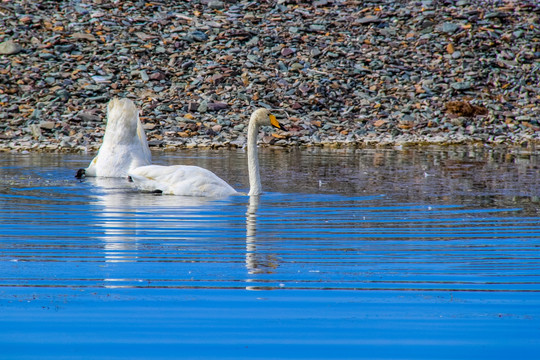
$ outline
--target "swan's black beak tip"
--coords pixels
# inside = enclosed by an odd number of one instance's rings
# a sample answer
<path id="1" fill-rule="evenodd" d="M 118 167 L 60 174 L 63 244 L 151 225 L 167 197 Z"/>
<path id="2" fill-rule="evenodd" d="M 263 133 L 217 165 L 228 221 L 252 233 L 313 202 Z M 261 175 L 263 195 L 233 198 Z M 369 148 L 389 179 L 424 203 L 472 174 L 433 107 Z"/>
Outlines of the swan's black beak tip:
<path id="1" fill-rule="evenodd" d="M 78 169 L 77 174 L 76 172 L 75 178 L 79 179 L 83 179 L 86 175 L 85 173 L 85 169 L 81 168 L 82 169 Z"/>

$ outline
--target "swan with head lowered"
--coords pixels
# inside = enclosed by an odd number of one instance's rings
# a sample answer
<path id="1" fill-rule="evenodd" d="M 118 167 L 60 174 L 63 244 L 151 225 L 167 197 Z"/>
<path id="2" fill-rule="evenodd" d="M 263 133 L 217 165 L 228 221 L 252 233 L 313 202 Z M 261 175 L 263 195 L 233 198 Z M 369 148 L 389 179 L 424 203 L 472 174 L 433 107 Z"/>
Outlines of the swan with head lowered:
<path id="1" fill-rule="evenodd" d="M 156 192 L 175 195 L 220 198 L 240 194 L 226 182 L 209 170 L 197 166 L 177 165 L 170 166 L 150 165 L 132 169 L 128 174 L 138 188 L 143 191 Z M 284 129 L 273 115 L 267 109 L 261 108 L 253 112 L 250 118 L 248 128 L 247 147 L 249 178 L 250 189 L 248 195 L 260 195 L 262 191 L 257 150 L 257 138 L 260 126 L 271 125 L 279 129 Z"/>
<path id="2" fill-rule="evenodd" d="M 147 142 L 145 133 L 139 118 L 138 110 L 133 102 L 126 98 L 120 99 L 114 98 L 109 102 L 107 112 L 107 123 L 103 141 L 98 153 L 87 168 L 79 170 L 76 177 L 81 178 L 85 176 L 108 177 L 127 177 L 128 171 L 138 167 L 151 164 L 151 154 Z"/>

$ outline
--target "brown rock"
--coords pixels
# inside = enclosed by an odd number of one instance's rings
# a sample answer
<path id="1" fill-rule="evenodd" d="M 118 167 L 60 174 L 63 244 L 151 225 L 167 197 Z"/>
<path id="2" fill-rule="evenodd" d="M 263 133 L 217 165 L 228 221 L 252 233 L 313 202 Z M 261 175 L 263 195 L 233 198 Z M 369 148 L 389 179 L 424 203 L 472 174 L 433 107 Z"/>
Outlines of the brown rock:
<path id="1" fill-rule="evenodd" d="M 208 110 L 211 111 L 217 111 L 222 110 L 227 108 L 229 106 L 225 103 L 219 102 L 211 102 L 213 103 L 208 103 Z"/>
<path id="2" fill-rule="evenodd" d="M 289 56 L 293 54 L 294 54 L 295 51 L 293 49 L 289 48 L 283 48 L 281 51 L 281 55 L 287 57 L 285 56 Z"/>
<path id="3" fill-rule="evenodd" d="M 166 78 L 166 75 L 161 72 L 155 72 L 149 75 L 149 79 L 158 81 L 163 80 Z"/>
<path id="4" fill-rule="evenodd" d="M 445 104 L 445 109 L 447 113 L 459 116 L 471 117 L 476 116 L 483 115 L 487 115 L 488 111 L 485 107 L 481 106 L 473 105 L 466 101 L 450 101 Z"/>

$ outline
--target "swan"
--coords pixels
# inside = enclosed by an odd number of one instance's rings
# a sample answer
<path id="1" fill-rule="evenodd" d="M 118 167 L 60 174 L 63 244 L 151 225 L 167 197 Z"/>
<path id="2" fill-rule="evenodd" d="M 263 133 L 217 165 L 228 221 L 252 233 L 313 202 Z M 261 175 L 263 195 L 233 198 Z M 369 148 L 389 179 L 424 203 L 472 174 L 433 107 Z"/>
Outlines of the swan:
<path id="1" fill-rule="evenodd" d="M 97 155 L 86 169 L 80 169 L 77 173 L 76 177 L 81 178 L 85 176 L 108 177 L 127 177 L 128 171 L 134 168 L 151 164 L 151 155 L 146 138 L 145 132 L 139 119 L 138 111 L 133 101 L 126 98 L 120 99 L 114 98 L 108 103 L 107 118 L 107 123 L 102 145 L 99 150 Z"/>
<path id="2" fill-rule="evenodd" d="M 220 198 L 240 194 L 229 184 L 209 170 L 197 166 L 177 165 L 170 166 L 150 165 L 132 169 L 128 174 L 138 189 L 143 191 L 158 192 L 175 195 L 205 197 Z M 248 127 L 247 149 L 250 189 L 248 195 L 260 195 L 262 192 L 257 151 L 257 137 L 260 126 L 271 125 L 279 129 L 286 130 L 267 109 L 261 108 L 254 111 L 251 116 Z"/>

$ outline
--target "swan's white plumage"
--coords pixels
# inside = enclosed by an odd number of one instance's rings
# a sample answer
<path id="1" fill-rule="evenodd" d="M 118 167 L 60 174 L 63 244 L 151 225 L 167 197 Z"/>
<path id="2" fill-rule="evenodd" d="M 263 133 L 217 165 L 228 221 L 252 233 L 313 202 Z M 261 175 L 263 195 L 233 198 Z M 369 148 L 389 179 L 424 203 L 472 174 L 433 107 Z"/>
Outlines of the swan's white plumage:
<path id="1" fill-rule="evenodd" d="M 161 191 L 166 194 L 189 196 L 208 197 L 220 198 L 238 194 L 229 184 L 210 171 L 200 167 L 180 165 L 168 166 L 150 165 L 131 170 L 128 174 L 132 179 L 137 187 L 143 191 Z M 272 125 L 278 128 L 282 128 L 275 118 L 267 109 L 258 109 L 251 116 L 248 128 L 248 138 L 247 142 L 248 152 L 248 162 L 250 189 L 249 195 L 258 195 L 262 192 L 257 153 L 257 136 L 260 125 Z"/>
<path id="2" fill-rule="evenodd" d="M 126 177 L 129 171 L 137 167 L 148 165 L 151 163 L 151 154 L 147 142 L 145 133 L 139 118 L 138 111 L 134 103 L 130 99 L 113 99 L 108 103 L 107 123 L 102 145 L 99 150 L 97 155 L 85 170 L 85 176 L 114 177 Z"/>
<path id="3" fill-rule="evenodd" d="M 221 198 L 237 194 L 237 192 L 227 183 L 209 170 L 197 166 L 177 165 L 171 166 L 149 165 L 130 170 L 129 175 L 140 190 L 145 191 L 154 191 L 158 190 L 166 194 L 186 196 Z"/>

